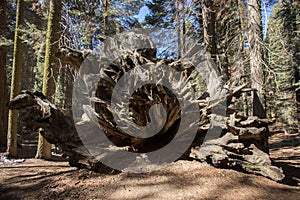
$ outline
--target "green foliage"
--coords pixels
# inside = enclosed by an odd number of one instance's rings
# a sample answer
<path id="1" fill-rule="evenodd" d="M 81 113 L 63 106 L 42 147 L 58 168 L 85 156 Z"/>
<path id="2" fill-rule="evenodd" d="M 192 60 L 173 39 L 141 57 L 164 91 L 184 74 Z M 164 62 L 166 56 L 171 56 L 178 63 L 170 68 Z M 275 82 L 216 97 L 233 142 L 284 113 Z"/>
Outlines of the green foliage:
<path id="1" fill-rule="evenodd" d="M 182 35 L 186 35 L 195 39 L 204 46 L 203 32 L 204 27 L 203 16 L 204 12 L 202 2 L 208 1 L 158 0 L 145 1 L 129 0 L 67 0 L 62 2 L 61 37 L 54 41 L 61 46 L 67 46 L 76 49 L 96 49 L 104 37 L 129 29 L 142 27 L 153 28 L 168 28 L 177 30 Z M 270 115 L 275 114 L 281 117 L 282 122 L 295 123 L 295 107 L 294 92 L 300 89 L 300 84 L 295 72 L 299 67 L 300 54 L 299 49 L 300 21 L 299 0 L 283 0 L 275 6 L 269 22 L 269 27 L 265 43 L 266 47 L 265 56 L 266 63 L 265 80 L 267 88 L 268 104 L 271 109 Z M 216 54 L 214 59 L 222 74 L 226 74 L 229 85 L 233 82 L 240 84 L 240 77 L 247 74 L 250 78 L 249 55 L 249 49 L 245 48 L 249 29 L 248 24 L 247 1 L 239 0 L 214 0 L 213 4 L 215 29 Z M 10 79 L 12 75 L 13 36 L 16 30 L 22 32 L 22 42 L 26 46 L 25 53 L 34 52 L 32 56 L 25 56 L 24 64 L 27 70 L 31 70 L 34 75 L 35 83 L 34 88 L 27 89 L 41 90 L 45 57 L 45 46 L 47 23 L 47 19 L 49 12 L 49 0 L 25 0 L 24 13 L 24 26 L 15 29 L 15 2 L 8 1 L 7 12 L 8 29 L 6 38 L 0 38 L 0 46 L 7 46 L 7 74 Z M 64 76 L 68 73 L 58 69 L 65 65 L 57 66 L 56 73 L 56 100 L 59 104 L 66 99 L 65 92 L 73 89 L 68 87 L 73 82 Z M 135 16 L 139 13 L 140 9 L 143 4 L 150 8 L 143 24 L 139 23 Z M 164 56 L 177 57 L 166 53 Z M 26 67 L 27 63 L 34 64 Z M 167 39 L 164 43 L 170 43 Z M 27 59 L 32 59 L 30 63 Z"/>
<path id="2" fill-rule="evenodd" d="M 175 14 L 176 10 L 175 5 L 175 1 L 154 0 L 152 1 L 146 2 L 146 5 L 149 9 L 149 14 L 145 16 L 145 20 L 144 24 L 151 28 L 157 27 L 162 28 L 175 28 L 176 26 L 174 25 L 175 21 Z"/>
<path id="3" fill-rule="evenodd" d="M 295 18 L 291 17 L 293 8 L 292 4 L 284 4 L 280 2 L 274 6 L 272 15 L 270 17 L 267 35 L 265 42 L 268 49 L 266 56 L 267 61 L 272 73 L 269 73 L 266 77 L 267 89 L 269 97 L 268 105 L 273 115 L 278 116 L 278 122 L 289 125 L 297 124 L 296 109 L 295 92 L 294 94 L 295 89 L 299 87 L 299 82 L 295 78 L 295 58 L 295 54 L 297 54 L 295 46 L 297 44 L 296 37 L 299 39 L 296 33 L 292 31 L 293 21 Z M 299 20 L 299 13 L 298 18 Z"/>
<path id="4" fill-rule="evenodd" d="M 202 24 L 202 16 L 201 14 L 202 10 L 200 2 L 193 2 L 178 0 L 179 1 L 171 0 L 166 1 L 160 0 L 153 0 L 151 1 L 146 1 L 145 4 L 149 10 L 149 14 L 146 15 L 144 23 L 142 24 L 148 28 L 163 28 L 176 29 L 179 25 L 182 32 L 183 30 L 183 26 L 185 26 L 185 34 L 195 38 L 200 39 L 201 38 Z M 177 17 L 177 13 L 178 15 L 180 24 L 178 24 Z M 176 8 L 176 2 L 178 2 L 178 8 Z"/>
<path id="5" fill-rule="evenodd" d="M 139 26 L 138 21 L 134 17 L 134 15 L 138 14 L 140 8 L 143 2 L 133 0 L 127 1 L 127 5 L 123 1 L 115 0 L 105 0 L 99 1 L 93 0 L 81 1 L 69 0 L 64 3 L 63 10 L 63 21 L 64 27 L 67 33 L 67 37 L 70 42 L 68 46 L 72 43 L 71 47 L 79 49 L 83 47 L 86 48 L 95 49 L 100 43 L 99 36 L 112 35 L 118 32 L 137 26 Z"/>

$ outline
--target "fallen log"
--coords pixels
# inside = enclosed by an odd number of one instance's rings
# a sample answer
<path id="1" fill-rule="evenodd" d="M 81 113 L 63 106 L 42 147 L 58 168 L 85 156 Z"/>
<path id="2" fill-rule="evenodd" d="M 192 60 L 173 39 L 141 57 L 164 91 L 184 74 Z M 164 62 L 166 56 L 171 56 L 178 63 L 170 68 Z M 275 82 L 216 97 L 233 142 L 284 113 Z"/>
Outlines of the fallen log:
<path id="1" fill-rule="evenodd" d="M 9 109 L 27 109 L 26 114 L 21 118 L 22 122 L 26 127 L 32 131 L 36 131 L 41 128 L 44 130 L 40 133 L 52 144 L 54 144 L 61 148 L 64 154 L 69 157 L 69 162 L 71 166 L 90 169 L 95 171 L 102 172 L 112 171 L 112 169 L 107 167 L 100 162 L 93 162 L 92 160 L 93 158 L 83 144 L 80 138 L 77 133 L 75 125 L 72 117 L 64 115 L 62 111 L 60 110 L 45 97 L 42 93 L 38 92 L 22 91 L 22 92 L 11 101 L 10 101 L 8 105 Z M 92 123 L 82 123 L 82 127 L 87 129 L 91 128 Z"/>
<path id="2" fill-rule="evenodd" d="M 202 162 L 206 162 L 216 167 L 236 169 L 245 171 L 249 173 L 258 174 L 269 178 L 276 181 L 281 181 L 284 177 L 283 172 L 280 168 L 273 166 L 268 154 L 267 154 L 259 149 L 253 143 L 247 146 L 242 142 L 240 141 L 239 136 L 229 132 L 221 138 L 205 142 L 205 143 L 200 146 L 193 148 L 190 156 Z"/>
<path id="3" fill-rule="evenodd" d="M 22 91 L 22 93 L 13 99 L 9 104 L 9 109 L 28 109 L 27 113 L 22 119 L 23 123 L 28 127 L 35 130 L 43 127 L 42 135 L 50 142 L 60 147 L 69 158 L 70 166 L 82 167 L 99 172 L 112 172 L 113 170 L 105 165 L 97 158 L 88 151 L 78 135 L 73 119 L 69 116 L 66 116 L 43 96 L 42 94 L 37 92 L 33 93 L 26 91 Z M 256 146 L 265 147 L 257 141 L 263 140 L 259 137 L 253 137 L 247 136 L 247 138 L 240 132 L 233 131 L 229 128 L 228 133 L 217 139 L 208 141 L 203 144 L 205 134 L 209 128 L 200 130 L 198 136 L 195 140 L 191 152 L 190 157 L 200 161 L 209 163 L 216 167 L 231 168 L 265 176 L 277 181 L 283 180 L 282 171 L 276 167 L 272 165 L 268 155 Z M 96 124 L 89 119 L 81 121 L 76 125 L 88 134 Z M 239 128 L 228 119 L 228 127 Z M 239 123 L 244 125 L 248 123 L 249 119 L 243 121 L 239 118 Z M 125 150 L 129 151 L 130 147 L 120 147 L 120 150 Z M 246 134 L 262 134 L 263 131 L 258 133 L 250 132 Z M 116 153 L 118 149 L 113 150 Z"/>
<path id="4" fill-rule="evenodd" d="M 185 138 L 192 134 L 192 128 L 196 129 L 194 140 L 186 146 L 186 150 L 181 158 L 192 158 L 209 163 L 218 167 L 240 168 L 250 173 L 260 174 L 277 181 L 283 178 L 281 170 L 271 165 L 268 153 L 268 137 L 267 120 L 250 117 L 237 116 L 236 112 L 232 103 L 232 98 L 237 98 L 241 95 L 247 84 L 239 86 L 228 91 L 224 98 L 212 97 L 224 89 L 222 83 L 217 81 L 199 91 L 198 98 L 194 98 L 193 86 L 188 81 L 194 82 L 196 86 L 203 87 L 200 81 L 193 78 L 194 65 L 186 60 L 156 59 L 156 50 L 152 48 L 135 50 L 119 57 L 104 66 L 103 62 L 93 55 L 90 59 L 85 53 L 64 48 L 57 55 L 78 70 L 78 74 L 74 94 L 83 96 L 84 103 L 73 101 L 73 108 L 79 108 L 79 112 L 73 112 L 73 116 L 67 116 L 41 94 L 37 92 L 24 91 L 12 100 L 9 104 L 9 109 L 28 109 L 27 113 L 22 120 L 25 125 L 33 130 L 43 128 L 42 135 L 50 142 L 60 147 L 70 160 L 70 165 L 89 169 L 100 172 L 113 171 L 108 165 L 112 156 L 116 159 L 121 156 L 124 162 L 135 163 L 146 158 L 143 153 L 155 152 L 170 143 L 179 135 L 185 144 Z M 125 103 L 116 104 L 113 108 L 111 103 L 114 98 L 121 99 L 126 97 L 121 89 L 114 97 L 113 90 L 126 72 L 135 69 L 136 65 L 145 66 L 159 66 L 161 71 L 166 74 L 154 83 L 144 85 L 134 90 L 130 97 L 128 109 Z M 162 84 L 158 84 L 164 77 L 175 84 L 180 90 L 180 98 L 169 89 Z M 182 107 L 180 102 L 187 102 L 197 106 L 187 110 L 188 119 L 184 120 L 182 116 Z M 153 129 L 161 127 L 156 134 L 148 137 L 148 132 L 143 130 L 146 125 Z M 180 76 L 174 81 L 167 70 L 174 69 L 181 72 Z M 211 77 L 218 75 L 214 68 L 209 65 L 204 71 Z M 137 75 L 143 77 L 147 75 L 148 67 L 144 70 L 134 71 Z M 139 153 L 136 158 L 123 158 L 127 151 L 131 154 Z M 208 133 L 216 129 L 220 134 L 208 140 L 210 136 Z M 166 158 L 178 149 L 173 149 L 165 154 L 159 156 Z M 138 135 L 130 135 L 125 130 L 137 130 Z M 82 62 L 86 62 L 90 68 L 81 68 Z M 108 146 L 103 146 L 107 139 L 112 143 Z M 118 119 L 126 122 L 121 125 L 117 125 Z M 125 169 L 122 162 L 116 169 Z M 177 133 L 182 124 L 186 128 Z M 100 137 L 96 130 L 104 131 Z M 95 68 L 90 66 L 101 66 L 101 70 Z M 230 106 L 227 113 L 218 112 L 226 110 Z M 152 44 L 147 40 L 142 40 L 147 44 Z M 118 45 L 112 41 L 111 46 Z M 153 106 L 160 103 L 161 107 Z M 177 144 L 179 150 L 181 142 Z M 91 147 L 96 149 L 91 152 Z M 219 123 L 222 119 L 225 123 Z"/>

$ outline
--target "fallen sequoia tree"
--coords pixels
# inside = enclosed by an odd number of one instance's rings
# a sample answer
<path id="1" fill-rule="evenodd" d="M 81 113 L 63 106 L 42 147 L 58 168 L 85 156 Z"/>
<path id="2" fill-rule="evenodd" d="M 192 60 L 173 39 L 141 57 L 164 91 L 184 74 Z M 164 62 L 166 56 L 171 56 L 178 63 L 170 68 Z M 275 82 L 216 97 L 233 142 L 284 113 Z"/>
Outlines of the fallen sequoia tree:
<path id="1" fill-rule="evenodd" d="M 155 58 L 156 52 L 155 48 L 139 49 L 118 57 L 106 66 L 102 66 L 102 62 L 96 59 L 97 66 L 101 66 L 101 70 L 90 69 L 80 69 L 80 65 L 84 62 L 88 62 L 88 66 L 96 66 L 90 62 L 95 62 L 95 56 L 88 60 L 86 53 L 66 48 L 61 48 L 57 56 L 67 63 L 72 65 L 79 69 L 78 76 L 80 80 L 75 84 L 81 91 L 73 90 L 76 97 L 76 92 L 89 93 L 90 87 L 84 88 L 80 86 L 96 84 L 95 96 L 84 97 L 85 105 L 73 101 L 73 107 L 79 107 L 82 112 L 72 114 L 75 116 L 67 116 L 40 93 L 24 91 L 8 103 L 10 109 L 29 109 L 22 120 L 26 127 L 33 129 L 43 128 L 42 135 L 51 143 L 60 147 L 69 158 L 70 165 L 101 172 L 111 171 L 111 165 L 110 160 L 126 159 L 125 152 L 142 154 L 158 150 L 169 144 L 175 138 L 181 124 L 186 124 L 186 129 L 182 131 L 182 138 L 186 137 L 192 131 L 190 127 L 196 127 L 196 132 L 191 143 L 180 158 L 185 159 L 193 159 L 208 163 L 217 167 L 237 169 L 271 178 L 276 181 L 281 181 L 284 177 L 282 170 L 272 165 L 268 152 L 268 120 L 255 117 L 248 117 L 240 116 L 233 106 L 235 98 L 239 98 L 246 89 L 247 83 L 230 90 L 229 89 L 222 99 L 212 98 L 212 91 L 202 90 L 196 100 L 191 100 L 192 95 L 186 88 L 191 89 L 191 85 L 184 82 L 185 78 L 191 80 L 195 66 L 183 59 L 178 60 L 160 59 Z M 183 73 L 177 84 L 182 84 L 181 91 L 183 100 L 178 98 L 170 89 L 159 84 L 147 84 L 135 90 L 129 102 L 129 108 L 125 108 L 124 104 L 116 104 L 115 108 L 112 105 L 113 89 L 124 74 L 138 65 L 146 65 L 150 63 L 155 66 L 161 65 L 175 69 Z M 139 137 L 127 134 L 125 130 L 138 130 L 142 134 L 146 131 L 142 128 L 154 123 L 150 128 L 154 128 L 159 125 L 158 133 L 150 137 L 143 136 Z M 182 112 L 181 101 L 192 101 L 197 104 L 197 109 L 188 110 L 189 120 L 182 119 Z M 221 114 L 216 112 L 225 106 L 227 111 L 224 115 L 219 117 L 226 121 L 222 124 L 212 123 L 212 117 L 217 118 Z M 123 118 L 124 114 L 130 115 L 131 121 L 121 127 L 116 121 Z M 208 133 L 216 128 L 221 133 L 216 137 L 209 140 Z M 111 143 L 108 148 L 100 145 L 108 139 Z M 137 156 L 134 161 L 128 158 L 128 162 L 135 163 L 143 158 Z M 101 128 L 103 135 L 96 139 L 99 133 L 94 133 Z M 152 106 L 160 103 L 166 112 L 162 112 L 160 107 Z M 167 152 L 164 156 L 172 155 L 172 152 Z M 91 151 L 91 147 L 96 147 L 96 151 Z M 199 121 L 195 120 L 198 113 Z M 134 72 L 146 73 L 145 71 Z M 165 121 L 160 119 L 165 117 Z M 83 137 L 80 133 L 85 133 Z M 223 84 L 219 83 L 218 87 Z"/>

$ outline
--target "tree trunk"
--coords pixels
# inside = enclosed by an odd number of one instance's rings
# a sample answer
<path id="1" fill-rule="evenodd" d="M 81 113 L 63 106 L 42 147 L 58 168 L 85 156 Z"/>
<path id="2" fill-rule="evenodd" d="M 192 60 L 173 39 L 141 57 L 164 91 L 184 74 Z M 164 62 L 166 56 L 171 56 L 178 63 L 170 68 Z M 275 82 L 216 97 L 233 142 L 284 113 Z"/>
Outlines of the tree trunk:
<path id="1" fill-rule="evenodd" d="M 213 59 L 216 59 L 217 52 L 216 35 L 216 31 L 215 33 L 216 27 L 215 28 L 216 20 L 214 6 L 214 2 L 211 0 L 206 0 L 208 1 L 203 1 L 202 11 L 203 15 L 203 20 L 204 36 L 204 40 L 207 50 L 211 55 Z"/>
<path id="2" fill-rule="evenodd" d="M 95 128 L 98 127 L 98 123 L 104 125 L 104 121 L 100 118 L 100 114 L 95 120 L 89 109 L 85 114 L 89 115 L 89 120 L 78 119 L 81 120 L 74 123 L 72 117 L 64 115 L 62 111 L 49 102 L 40 92 L 32 93 L 28 91 L 21 91 L 23 92 L 8 104 L 10 109 L 27 109 L 28 114 L 28 118 L 23 118 L 23 122 L 26 126 L 34 129 L 42 127 L 46 130 L 42 133 L 47 139 L 61 148 L 65 154 L 69 156 L 69 161 L 71 166 L 82 167 L 99 172 L 112 172 L 112 169 L 103 164 L 103 159 L 111 159 L 117 155 L 125 151 L 132 151 L 137 153 L 146 148 L 148 152 L 152 152 L 156 146 L 162 143 L 168 142 L 168 137 L 161 136 L 155 139 L 143 140 L 138 141 L 137 145 L 127 146 L 128 139 L 122 137 L 122 133 L 117 130 L 113 131 L 112 127 L 102 126 L 106 134 L 101 134 L 97 133 L 98 140 L 95 137 Z M 209 106 L 209 100 L 201 99 L 200 106 L 203 114 L 200 121 L 199 132 L 192 145 L 194 148 L 185 152 L 185 157 L 180 157 L 191 159 L 191 157 L 210 164 L 217 167 L 221 167 L 237 169 L 242 169 L 250 173 L 259 174 L 270 178 L 276 181 L 281 181 L 284 177 L 282 170 L 272 165 L 271 161 L 268 154 L 268 146 L 267 142 L 268 136 L 268 120 L 255 117 L 244 118 L 234 113 L 229 116 L 227 120 L 226 134 L 217 139 L 209 140 L 204 143 L 203 142 L 206 135 L 208 119 L 213 105 Z M 112 139 L 116 136 L 123 145 L 112 148 L 105 148 L 98 139 L 104 138 L 102 136 Z M 240 96 L 246 84 L 244 84 L 229 93 L 226 97 L 227 101 Z M 92 153 L 88 149 L 90 144 L 99 145 L 99 152 Z M 78 135 L 78 131 L 84 131 L 86 137 L 92 139 L 87 143 L 82 141 L 82 137 Z M 173 135 L 175 130 L 170 127 L 171 131 L 164 132 L 167 135 Z M 151 160 L 155 163 L 161 160 L 161 155 L 155 160 Z M 166 123 L 173 123 L 169 119 Z M 100 113 L 105 115 L 108 113 Z"/>
<path id="3" fill-rule="evenodd" d="M 57 67 L 58 67 L 54 53 L 58 48 L 59 32 L 60 28 L 61 10 L 61 5 L 62 7 L 61 1 L 51 0 L 50 3 L 50 9 L 48 19 L 48 23 L 46 39 L 46 48 L 44 65 L 43 86 L 42 93 L 54 102 L 55 86 L 55 80 L 57 72 Z M 40 130 L 37 153 L 35 158 L 42 158 L 47 159 L 51 158 L 51 144 L 47 142 L 47 140 L 43 137 L 41 133 L 44 130 Z"/>
<path id="4" fill-rule="evenodd" d="M 178 59 L 182 57 L 182 48 L 181 37 L 182 39 L 181 32 L 181 26 L 180 17 L 181 19 L 180 13 L 181 15 L 180 8 L 180 0 L 176 0 L 176 16 L 177 32 L 177 40 L 178 44 L 177 42 L 178 48 Z"/>
<path id="5" fill-rule="evenodd" d="M 22 0 L 18 0 L 17 2 L 16 21 L 16 26 L 14 40 L 13 62 L 12 67 L 12 75 L 11 86 L 10 99 L 12 99 L 19 94 L 20 90 L 21 73 L 22 63 L 22 55 L 23 51 L 22 47 L 21 32 L 20 30 L 22 27 L 24 19 L 24 1 Z M 15 110 L 10 110 L 9 112 L 8 127 L 8 137 L 7 152 L 9 157 L 17 157 L 17 130 L 18 116 L 19 112 Z"/>
<path id="6" fill-rule="evenodd" d="M 34 87 L 34 66 L 36 65 L 35 58 L 35 52 L 33 48 L 29 45 L 27 44 L 23 44 L 23 48 L 27 50 L 27 54 L 23 54 L 23 59 L 22 57 L 23 63 L 23 65 L 26 66 L 21 72 L 21 90 L 27 90 Z"/>
<path id="7" fill-rule="evenodd" d="M 300 133 L 300 90 L 299 88 L 296 92 L 296 99 L 297 113 L 298 127 L 298 133 Z"/>
<path id="8" fill-rule="evenodd" d="M 6 104 L 8 101 L 8 89 L 6 73 L 6 48 L 4 45 L 0 46 L 0 127 L 2 127 L 0 130 L 0 148 L 2 148 L 6 149 L 7 147 L 7 130 L 8 110 Z M 0 0 L 0 18 L 2 19 L 0 22 L 0 38 L 6 38 L 6 0 Z"/>
<path id="9" fill-rule="evenodd" d="M 106 14 L 104 18 L 104 24 L 103 22 L 104 28 L 104 34 L 105 36 L 109 36 L 111 33 L 110 34 L 109 21 L 108 11 L 109 7 L 109 0 L 104 0 L 104 6 L 103 10 L 104 8 L 104 13 Z"/>
<path id="10" fill-rule="evenodd" d="M 252 87 L 258 90 L 256 95 L 253 91 L 253 115 L 262 118 L 266 117 L 264 105 L 263 92 L 263 83 L 264 83 L 262 66 L 263 62 L 262 45 L 262 30 L 261 9 L 261 5 L 260 0 L 249 0 L 248 4 L 249 18 L 249 32 L 250 54 L 250 61 L 251 77 L 251 81 Z"/>

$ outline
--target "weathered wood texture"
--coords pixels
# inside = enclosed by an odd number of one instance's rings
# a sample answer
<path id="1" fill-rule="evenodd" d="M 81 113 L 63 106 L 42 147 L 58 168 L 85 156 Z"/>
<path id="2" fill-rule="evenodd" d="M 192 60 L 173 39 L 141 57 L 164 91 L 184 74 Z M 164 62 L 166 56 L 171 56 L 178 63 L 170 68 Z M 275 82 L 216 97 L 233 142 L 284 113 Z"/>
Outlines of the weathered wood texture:
<path id="1" fill-rule="evenodd" d="M 178 70 L 186 71 L 187 76 L 194 66 L 186 65 L 182 61 L 164 60 L 154 59 L 154 50 L 148 49 L 148 53 L 143 52 L 126 55 L 112 63 L 106 70 L 102 70 L 106 78 L 98 83 L 98 89 L 96 93 L 96 113 L 92 110 L 88 109 L 84 109 L 85 115 L 89 117 L 87 121 L 82 118 L 75 118 L 75 123 L 72 117 L 66 116 L 43 96 L 39 93 L 23 92 L 8 104 L 10 109 L 29 109 L 27 114 L 23 120 L 27 127 L 34 129 L 42 127 L 44 130 L 43 135 L 48 141 L 61 147 L 65 154 L 69 156 L 71 165 L 82 167 L 97 171 L 106 171 L 110 169 L 103 165 L 98 158 L 90 154 L 83 144 L 76 130 L 75 125 L 88 134 L 90 130 L 93 130 L 93 126 L 100 126 L 110 140 L 117 146 L 123 150 L 138 152 L 149 152 L 165 145 L 173 138 L 176 133 L 180 120 L 180 107 L 174 95 L 165 88 L 161 86 L 148 85 L 142 87 L 135 92 L 131 104 L 130 112 L 135 113 L 134 118 L 134 122 L 139 125 L 146 125 L 150 120 L 147 114 L 153 102 L 147 103 L 150 97 L 158 102 L 168 102 L 164 105 L 168 115 L 164 128 L 155 136 L 150 138 L 138 138 L 128 135 L 119 129 L 114 122 L 110 105 L 112 89 L 122 75 L 121 71 L 125 68 L 130 69 L 134 67 L 134 63 L 143 64 L 147 62 L 160 62 L 165 64 L 170 67 L 174 67 Z M 283 179 L 282 171 L 272 165 L 268 153 L 268 120 L 251 117 L 248 118 L 238 115 L 234 107 L 234 99 L 240 97 L 245 90 L 246 84 L 229 91 L 226 96 L 227 106 L 227 122 L 221 127 L 212 127 L 210 123 L 210 118 L 216 108 L 225 99 L 217 100 L 212 100 L 205 91 L 197 100 L 200 109 L 193 112 L 200 112 L 200 117 L 197 136 L 190 148 L 183 156 L 207 162 L 217 167 L 225 167 L 243 170 L 252 173 L 260 174 L 277 181 Z M 220 128 L 222 133 L 219 139 L 210 140 L 206 141 L 207 131 L 214 128 Z M 84 60 L 84 53 L 76 52 L 76 57 L 80 60 Z M 72 55 L 71 49 L 65 49 L 63 54 Z M 79 61 L 77 60 L 74 66 L 78 66 Z"/>

